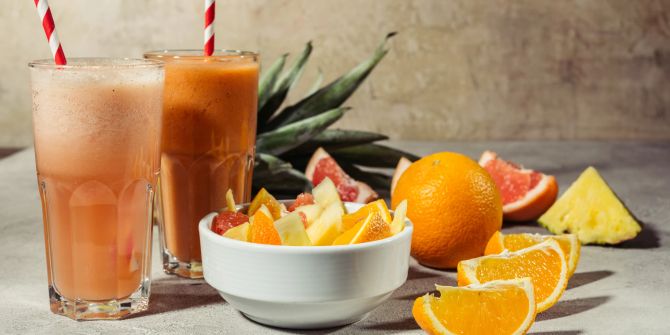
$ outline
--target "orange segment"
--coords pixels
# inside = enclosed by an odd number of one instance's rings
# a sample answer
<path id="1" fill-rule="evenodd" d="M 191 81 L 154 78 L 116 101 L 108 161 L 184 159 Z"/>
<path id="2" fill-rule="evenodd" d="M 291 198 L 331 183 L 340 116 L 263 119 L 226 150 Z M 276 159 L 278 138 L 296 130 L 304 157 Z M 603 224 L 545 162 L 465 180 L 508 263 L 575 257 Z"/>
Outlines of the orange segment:
<path id="1" fill-rule="evenodd" d="M 248 215 L 251 216 L 255 214 L 259 210 L 262 205 L 265 205 L 270 211 L 272 215 L 272 219 L 276 220 L 281 217 L 281 204 L 263 187 L 257 194 L 252 201 L 249 207 L 248 211 Z"/>
<path id="2" fill-rule="evenodd" d="M 456 287 L 436 286 L 440 294 L 439 298 L 429 294 L 417 298 L 413 307 L 412 314 L 421 328 L 430 334 L 470 334 L 474 335 L 503 334 L 524 334 L 534 322 L 536 311 L 532 285 L 529 278 L 522 279 L 493 281 L 482 285 L 477 284 L 464 287 Z"/>
<path id="3" fill-rule="evenodd" d="M 249 230 L 249 242 L 262 244 L 281 245 L 281 239 L 274 225 L 273 219 L 269 217 L 261 211 L 257 211 L 251 219 Z"/>
<path id="4" fill-rule="evenodd" d="M 546 310 L 555 304 L 559 299 L 566 287 L 568 279 L 566 257 L 557 241 L 549 239 L 541 243 L 515 252 L 506 252 L 496 255 L 490 255 L 463 261 L 458 264 L 458 285 L 462 286 L 474 283 L 484 283 L 495 280 L 511 279 L 528 277 L 533 281 L 535 299 L 538 313 Z"/>
<path id="5" fill-rule="evenodd" d="M 382 217 L 379 213 L 370 213 L 365 219 L 359 222 L 336 238 L 332 245 L 356 244 L 379 240 L 391 236 L 391 231 L 390 226 Z"/>
<path id="6" fill-rule="evenodd" d="M 550 239 L 556 240 L 565 254 L 568 267 L 568 279 L 575 271 L 579 260 L 581 245 L 576 235 L 572 234 L 554 235 L 544 235 L 523 233 L 521 234 L 510 234 L 506 235 L 500 232 L 496 232 L 489 241 L 485 250 L 485 255 L 496 254 L 503 252 L 503 250 L 516 251 L 535 245 Z"/>
<path id="7" fill-rule="evenodd" d="M 347 230 L 366 218 L 370 213 L 379 213 L 386 222 L 390 224 L 392 221 L 391 215 L 387 206 L 384 200 L 380 199 L 365 205 L 355 212 L 353 213 L 347 214 L 342 217 L 342 226 L 344 230 Z"/>

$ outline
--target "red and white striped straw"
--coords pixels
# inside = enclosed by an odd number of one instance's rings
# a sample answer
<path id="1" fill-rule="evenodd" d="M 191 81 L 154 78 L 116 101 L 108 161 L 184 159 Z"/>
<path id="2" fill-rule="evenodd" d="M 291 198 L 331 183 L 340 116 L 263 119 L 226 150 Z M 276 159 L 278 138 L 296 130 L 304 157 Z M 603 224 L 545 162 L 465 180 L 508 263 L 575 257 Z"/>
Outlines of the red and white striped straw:
<path id="1" fill-rule="evenodd" d="M 61 45 L 57 35 L 54 21 L 47 0 L 34 0 L 39 16 L 41 20 L 55 63 L 59 65 L 66 65 L 67 62 Z"/>
<path id="2" fill-rule="evenodd" d="M 204 52 L 206 56 L 211 56 L 214 51 L 214 30 L 215 8 L 215 0 L 205 0 L 205 18 L 204 41 Z"/>

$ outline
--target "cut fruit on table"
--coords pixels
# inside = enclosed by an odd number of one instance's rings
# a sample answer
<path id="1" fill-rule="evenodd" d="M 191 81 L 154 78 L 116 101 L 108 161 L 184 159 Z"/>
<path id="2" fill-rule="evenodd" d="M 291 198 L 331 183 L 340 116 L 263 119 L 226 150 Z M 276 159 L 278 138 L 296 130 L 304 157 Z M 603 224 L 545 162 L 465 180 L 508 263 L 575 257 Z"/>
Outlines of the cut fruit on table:
<path id="1" fill-rule="evenodd" d="M 588 167 L 547 212 L 539 218 L 538 222 L 554 234 L 561 234 L 565 232 L 576 234 L 579 240 L 585 244 L 593 243 L 598 244 L 615 244 L 632 239 L 641 231 L 641 227 L 632 215 L 600 175 L 594 167 Z"/>
<path id="2" fill-rule="evenodd" d="M 326 177 L 332 180 L 336 187 L 342 201 L 365 203 L 369 202 L 378 198 L 377 193 L 368 185 L 362 182 L 355 180 L 346 173 L 337 163 L 334 158 L 329 155 L 323 148 L 318 148 L 314 153 L 306 167 L 305 174 L 307 178 L 314 186 L 318 186 Z"/>
<path id="3" fill-rule="evenodd" d="M 412 222 L 414 226 L 411 249 L 412 256 L 421 264 L 437 268 L 455 268 L 459 261 L 483 255 L 485 247 L 491 236 L 502 227 L 502 203 L 499 192 L 492 178 L 478 163 L 461 154 L 450 152 L 443 152 L 426 156 L 411 164 L 401 176 L 392 195 L 392 208 L 397 208 L 402 201 L 407 200 L 407 216 Z"/>
<path id="4" fill-rule="evenodd" d="M 491 238 L 488 243 L 485 250 L 485 255 L 500 254 L 505 250 L 512 251 L 517 251 L 543 242 L 549 239 L 552 239 L 558 242 L 566 257 L 566 261 L 568 266 L 568 278 L 570 278 L 576 269 L 580 255 L 581 245 L 576 235 L 572 234 L 554 235 L 545 235 L 524 233 L 516 234 L 504 234 L 501 232 L 496 232 Z"/>
<path id="5" fill-rule="evenodd" d="M 537 313 L 543 312 L 555 304 L 560 298 L 566 287 L 568 280 L 567 265 L 565 256 L 559 244 L 554 240 L 548 240 L 539 244 L 514 252 L 506 252 L 496 255 L 484 256 L 460 262 L 458 266 L 457 278 L 459 286 L 489 282 L 495 280 L 516 279 L 530 277 L 533 283 L 535 300 L 537 304 Z"/>
<path id="6" fill-rule="evenodd" d="M 558 192 L 558 185 L 554 176 L 546 175 L 536 171 L 525 168 L 517 164 L 503 160 L 495 153 L 491 151 L 485 151 L 481 156 L 479 164 L 487 170 L 494 180 L 501 193 L 503 204 L 503 214 L 505 220 L 514 221 L 526 221 L 535 220 L 539 217 L 555 202 Z"/>
<path id="7" fill-rule="evenodd" d="M 435 286 L 440 293 L 440 297 L 436 297 L 432 294 L 427 294 L 416 299 L 412 311 L 414 318 L 421 328 L 430 334 L 446 334 L 491 335 L 525 334 L 534 322 L 536 314 L 536 308 L 532 284 L 529 278 L 493 281 L 483 284 L 475 284 L 463 287 Z"/>

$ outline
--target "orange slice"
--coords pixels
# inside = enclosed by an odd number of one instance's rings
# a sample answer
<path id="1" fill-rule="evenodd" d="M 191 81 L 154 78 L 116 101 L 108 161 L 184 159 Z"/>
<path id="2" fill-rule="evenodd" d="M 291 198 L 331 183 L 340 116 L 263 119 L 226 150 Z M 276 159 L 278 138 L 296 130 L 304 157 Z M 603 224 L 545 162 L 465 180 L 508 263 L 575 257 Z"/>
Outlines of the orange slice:
<path id="1" fill-rule="evenodd" d="M 581 245 L 575 234 L 551 235 L 544 235 L 523 233 L 519 234 L 510 234 L 506 235 L 498 231 L 492 236 L 487 245 L 485 251 L 485 255 L 498 254 L 502 252 L 506 249 L 510 251 L 517 251 L 540 243 L 549 239 L 553 239 L 558 242 L 566 257 L 568 269 L 568 279 L 572 276 L 576 269 L 579 260 Z"/>
<path id="2" fill-rule="evenodd" d="M 568 281 L 567 264 L 565 255 L 557 241 L 549 239 L 541 243 L 515 252 L 507 251 L 497 255 L 490 255 L 459 262 L 457 275 L 459 287 L 475 283 L 484 283 L 495 280 L 522 278 L 526 277 L 531 278 L 534 288 L 534 294 L 538 313 L 546 310 L 552 306 L 558 301 L 565 289 Z"/>
<path id="3" fill-rule="evenodd" d="M 333 245 L 352 244 L 364 243 L 383 239 L 391 236 L 391 231 L 390 226 L 382 217 L 379 213 L 370 213 L 365 219 L 339 236 L 333 243 Z"/>
<path id="4" fill-rule="evenodd" d="M 268 208 L 272 215 L 272 219 L 275 220 L 279 219 L 281 216 L 281 204 L 263 187 L 257 194 L 252 201 L 249 207 L 248 211 L 248 215 L 251 216 L 255 214 L 259 210 L 262 205 L 264 205 Z"/>
<path id="5" fill-rule="evenodd" d="M 386 222 L 390 224 L 392 221 L 391 215 L 387 206 L 384 200 L 380 199 L 373 202 L 369 203 L 362 207 L 354 213 L 347 214 L 342 217 L 342 229 L 347 230 L 354 226 L 361 221 L 367 218 L 368 215 L 372 213 L 379 213 Z"/>
<path id="6" fill-rule="evenodd" d="M 262 244 L 281 245 L 281 239 L 274 225 L 274 220 L 261 210 L 259 210 L 251 217 L 250 221 L 251 221 L 248 234 L 249 238 L 249 242 Z"/>
<path id="7" fill-rule="evenodd" d="M 536 308 L 534 299 L 533 286 L 529 278 L 492 281 L 485 284 L 475 284 L 464 287 L 458 287 L 436 286 L 440 294 L 439 298 L 429 293 L 416 299 L 412 310 L 413 316 L 421 328 L 430 334 L 470 334 L 474 335 L 505 334 L 525 334 L 535 320 Z"/>

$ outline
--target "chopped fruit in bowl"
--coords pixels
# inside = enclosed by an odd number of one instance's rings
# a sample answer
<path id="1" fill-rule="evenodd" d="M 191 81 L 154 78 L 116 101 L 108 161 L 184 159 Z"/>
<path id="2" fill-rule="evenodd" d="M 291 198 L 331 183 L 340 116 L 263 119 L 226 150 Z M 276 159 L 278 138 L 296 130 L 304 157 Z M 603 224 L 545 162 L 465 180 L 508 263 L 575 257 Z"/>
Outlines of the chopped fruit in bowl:
<path id="1" fill-rule="evenodd" d="M 318 186 L 324 179 L 329 178 L 334 183 L 342 201 L 365 203 L 372 201 L 378 198 L 377 193 L 368 185 L 362 182 L 355 180 L 347 174 L 338 164 L 333 157 L 328 154 L 323 148 L 318 148 L 309 161 L 305 171 L 306 178 L 315 186 Z"/>
<path id="2" fill-rule="evenodd" d="M 227 302 L 253 320 L 268 325 L 290 328 L 326 328 L 352 323 L 361 319 L 386 300 L 407 280 L 413 225 L 405 217 L 407 203 L 400 203 L 394 216 L 383 201 L 368 206 L 362 204 L 342 201 L 333 182 L 326 177 L 312 192 L 313 200 L 291 207 L 292 203 L 309 198 L 305 193 L 296 200 L 277 200 L 280 208 L 287 207 L 293 211 L 281 210 L 279 218 L 275 220 L 265 200 L 258 206 L 248 220 L 227 230 L 222 236 L 212 229 L 219 213 L 210 213 L 200 221 L 199 228 L 204 278 Z M 350 214 L 364 218 L 347 229 L 343 228 L 343 216 Z M 240 214 L 249 213 L 250 204 L 232 205 Z M 264 199 L 270 199 L 271 194 L 263 192 Z M 351 279 L 354 272 L 356 281 Z"/>
<path id="3" fill-rule="evenodd" d="M 641 226 L 600 175 L 595 168 L 589 166 L 544 215 L 538 219 L 539 223 L 554 234 L 560 234 L 567 232 L 577 235 L 578 239 L 585 244 L 615 244 L 635 238 L 641 230 Z"/>
<path id="4" fill-rule="evenodd" d="M 484 284 L 473 284 L 463 287 L 454 287 L 435 285 L 441 297 L 436 297 L 432 294 L 426 294 L 415 300 L 412 311 L 415 320 L 421 328 L 430 334 L 438 334 L 451 335 L 455 334 L 518 335 L 525 334 L 534 322 L 536 315 L 536 306 L 534 298 L 533 285 L 529 278 L 491 281 Z"/>
<path id="5" fill-rule="evenodd" d="M 247 214 L 237 211 L 230 192 L 227 198 L 228 209 L 217 214 L 213 219 L 211 227 L 212 231 L 222 236 L 252 243 L 291 246 L 324 246 L 365 243 L 383 239 L 398 234 L 405 228 L 406 200 L 394 218 L 383 199 L 377 200 L 348 213 L 336 187 L 327 176 L 322 182 L 313 189 L 313 194 L 301 193 L 286 210 L 286 203 L 277 200 L 264 188 L 256 195 L 248 207 Z M 249 224 L 226 235 L 229 230 L 245 223 Z"/>
<path id="6" fill-rule="evenodd" d="M 506 161 L 502 159 L 495 153 L 491 151 L 485 151 L 480 158 L 479 163 L 492 177 L 501 193 L 503 204 L 503 215 L 505 220 L 514 221 L 526 221 L 535 220 L 541 216 L 555 201 L 558 193 L 558 185 L 554 176 L 546 175 L 533 170 L 527 169 L 512 162 Z"/>

